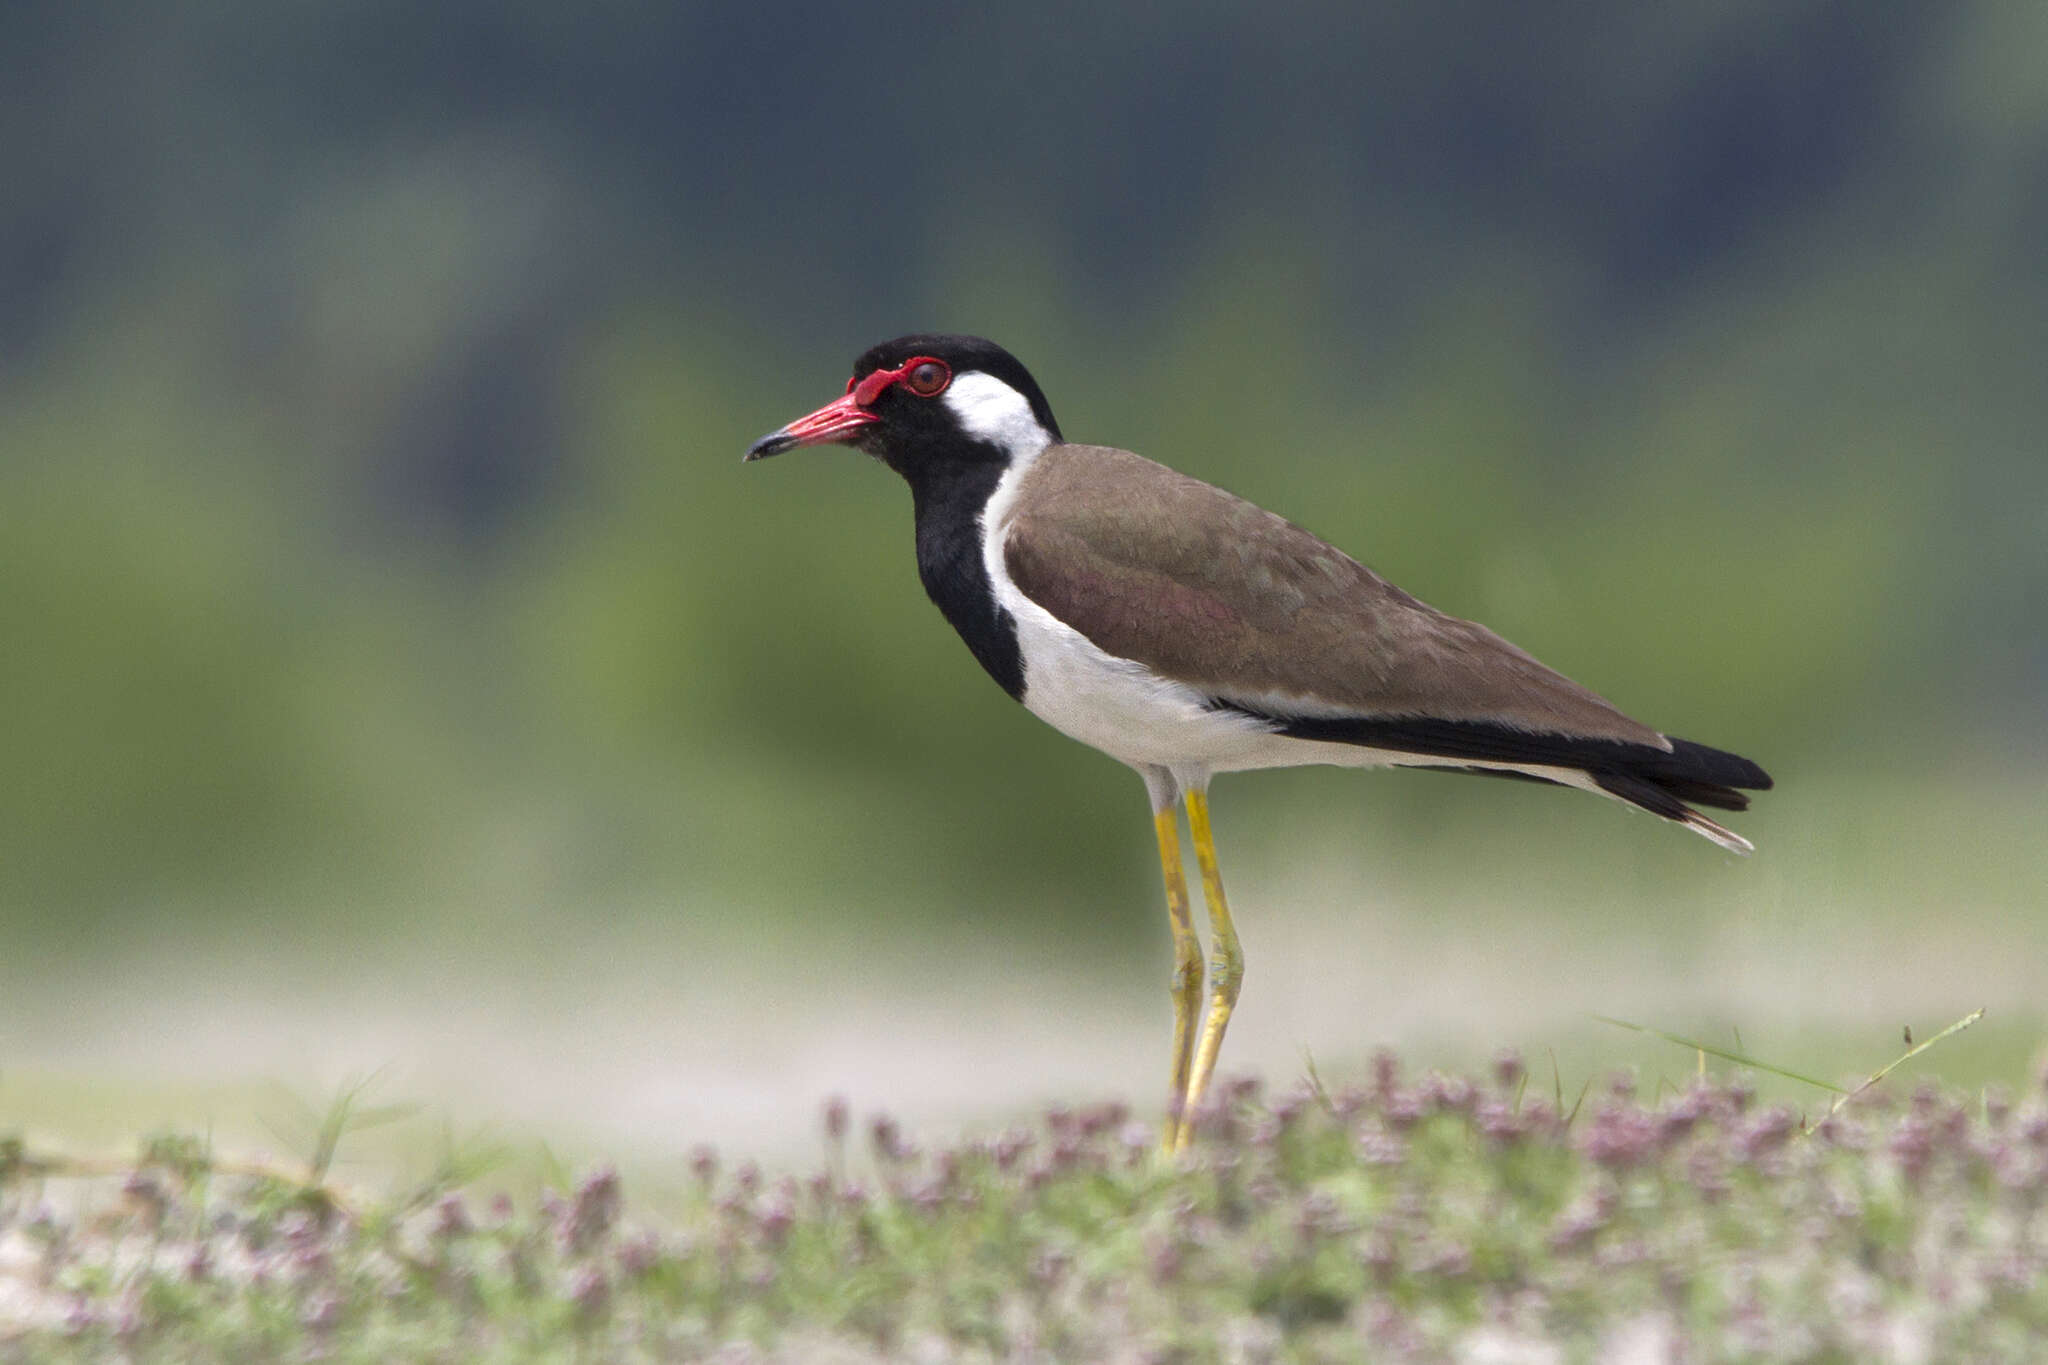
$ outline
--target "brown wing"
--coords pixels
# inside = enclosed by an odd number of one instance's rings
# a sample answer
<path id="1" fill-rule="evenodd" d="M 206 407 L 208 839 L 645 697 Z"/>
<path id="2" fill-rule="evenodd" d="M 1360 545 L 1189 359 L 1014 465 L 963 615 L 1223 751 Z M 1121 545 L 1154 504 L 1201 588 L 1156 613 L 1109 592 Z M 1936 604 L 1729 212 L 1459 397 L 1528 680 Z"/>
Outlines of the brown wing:
<path id="1" fill-rule="evenodd" d="M 1448 733 L 1476 728 L 1554 735 L 1669 751 L 1671 742 L 1480 625 L 1446 615 L 1422 603 L 1302 528 L 1229 493 L 1122 450 L 1059 444 L 1042 453 L 1022 481 L 1004 544 L 1005 566 L 1021 591 L 1104 650 L 1251 711 L 1314 722 L 1344 716 L 1451 722 Z M 1394 746 L 1478 758 L 1509 755 L 1461 749 L 1456 738 L 1439 743 Z"/>

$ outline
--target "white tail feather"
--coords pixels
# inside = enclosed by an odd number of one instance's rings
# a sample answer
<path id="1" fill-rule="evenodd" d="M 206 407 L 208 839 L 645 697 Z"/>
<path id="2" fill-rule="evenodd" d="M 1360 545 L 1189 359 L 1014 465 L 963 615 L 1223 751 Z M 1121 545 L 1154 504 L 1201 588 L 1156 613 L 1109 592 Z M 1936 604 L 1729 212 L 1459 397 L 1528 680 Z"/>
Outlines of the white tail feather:
<path id="1" fill-rule="evenodd" d="M 1733 853 L 1744 856 L 1754 853 L 1754 844 L 1696 811 L 1689 811 L 1682 823 L 1695 832 Z"/>

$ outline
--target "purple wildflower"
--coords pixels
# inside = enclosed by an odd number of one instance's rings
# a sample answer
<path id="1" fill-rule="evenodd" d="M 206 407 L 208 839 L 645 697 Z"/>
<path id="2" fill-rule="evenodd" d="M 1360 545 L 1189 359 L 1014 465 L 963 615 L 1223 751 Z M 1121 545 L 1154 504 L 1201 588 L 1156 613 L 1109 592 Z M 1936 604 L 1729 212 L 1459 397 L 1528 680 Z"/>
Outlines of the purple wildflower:
<path id="1" fill-rule="evenodd" d="M 1093 1138 L 1117 1129 L 1130 1117 L 1128 1107 L 1120 1102 L 1111 1101 L 1082 1108 L 1077 1117 L 1078 1134 L 1084 1139 Z"/>
<path id="2" fill-rule="evenodd" d="M 1987 1123 L 1994 1128 L 2004 1127 L 2013 1110 L 2013 1096 L 2005 1086 L 1993 1083 L 1985 1088 L 1982 1101 Z"/>
<path id="3" fill-rule="evenodd" d="M 610 1233 L 620 1212 L 622 1197 L 619 1176 L 614 1168 L 605 1165 L 581 1181 L 572 1202 L 556 1218 L 557 1234 L 565 1249 L 572 1254 L 580 1254 L 601 1243 Z"/>
<path id="4" fill-rule="evenodd" d="M 609 1306 L 611 1297 L 611 1285 L 601 1269 L 594 1265 L 586 1265 L 575 1274 L 569 1286 L 568 1297 L 581 1318 L 590 1319 L 601 1317 Z"/>
<path id="5" fill-rule="evenodd" d="M 318 1243 L 308 1242 L 290 1249 L 289 1264 L 296 1282 L 302 1285 L 316 1282 L 328 1278 L 333 1268 L 333 1260 L 328 1248 Z"/>
<path id="6" fill-rule="evenodd" d="M 2015 1191 L 2031 1191 L 2040 1187 L 2048 1170 L 2040 1156 L 2029 1150 L 2001 1143 L 1999 1156 L 1994 1163 L 1995 1176 L 2003 1188 Z"/>
<path id="7" fill-rule="evenodd" d="M 1314 1242 L 1349 1231 L 1349 1225 L 1335 1196 L 1319 1191 L 1310 1194 L 1303 1199 L 1296 1213 L 1295 1228 L 1298 1237 L 1305 1241 Z"/>
<path id="8" fill-rule="evenodd" d="M 1296 1089 L 1281 1096 L 1273 1105 L 1268 1116 L 1271 1124 L 1280 1129 L 1291 1126 L 1305 1110 L 1310 1102 L 1309 1097 Z"/>
<path id="9" fill-rule="evenodd" d="M 1917 1182 L 1925 1173 L 1932 1160 L 1934 1152 L 1934 1134 L 1930 1125 L 1917 1115 L 1910 1115 L 1899 1123 L 1892 1133 L 1888 1146 L 1902 1173 L 1910 1181 Z"/>
<path id="10" fill-rule="evenodd" d="M 1078 1166 L 1083 1147 L 1081 1138 L 1077 1132 L 1071 1130 L 1057 1134 L 1052 1144 L 1049 1155 L 1051 1164 L 1055 1171 L 1063 1172 L 1071 1170 Z"/>
<path id="11" fill-rule="evenodd" d="M 616 1262 L 621 1273 L 630 1278 L 638 1278 L 648 1273 L 659 1263 L 661 1250 L 659 1238 L 652 1231 L 645 1231 L 624 1241 L 616 1251 Z"/>
<path id="12" fill-rule="evenodd" d="M 63 1330 L 67 1335 L 76 1336 L 87 1333 L 100 1324 L 100 1315 L 84 1294 L 78 1294 L 67 1308 L 63 1323 Z"/>
<path id="13" fill-rule="evenodd" d="M 451 1239 L 465 1235 L 473 1229 L 465 1202 L 461 1194 L 452 1192 L 443 1196 L 436 1204 L 432 1235 L 439 1239 Z"/>
<path id="14" fill-rule="evenodd" d="M 1033 1145 L 1034 1137 L 1029 1131 L 1020 1129 L 1009 1129 L 995 1141 L 992 1153 L 995 1164 L 999 1170 L 1008 1171 L 1015 1167 L 1020 1157 Z"/>
<path id="15" fill-rule="evenodd" d="M 1427 1105 L 1438 1112 L 1461 1113 L 1470 1109 L 1475 1097 L 1475 1090 L 1471 1083 L 1463 1077 L 1432 1071 L 1425 1079 L 1422 1087 Z"/>
<path id="16" fill-rule="evenodd" d="M 1862 1125 L 1847 1119 L 1839 1112 L 1826 1116 L 1813 1126 L 1813 1136 L 1818 1140 L 1832 1147 L 1846 1151 L 1862 1151 L 1868 1146 L 1868 1132 Z"/>
<path id="17" fill-rule="evenodd" d="M 1362 1163 L 1371 1166 L 1399 1166 L 1406 1161 L 1408 1153 L 1407 1144 L 1400 1136 L 1377 1123 L 1368 1121 L 1359 1130 L 1355 1138 L 1355 1148 Z"/>
<path id="18" fill-rule="evenodd" d="M 1598 1165 L 1612 1169 L 1625 1169 L 1643 1164 L 1656 1152 L 1660 1135 L 1658 1122 L 1644 1110 L 1619 1104 L 1609 1104 L 1602 1107 L 1581 1135 L 1579 1146 L 1583 1154 Z"/>
<path id="19" fill-rule="evenodd" d="M 1527 1125 L 1522 1115 L 1518 1114 L 1505 1098 L 1489 1096 L 1481 1099 L 1475 1104 L 1472 1116 L 1475 1127 L 1488 1142 L 1496 1146 L 1512 1145 L 1527 1135 Z"/>
<path id="20" fill-rule="evenodd" d="M 1686 1178 L 1703 1200 L 1711 1203 L 1719 1200 L 1729 1192 L 1726 1157 L 1720 1146 L 1703 1144 L 1693 1148 L 1686 1158 Z"/>
<path id="21" fill-rule="evenodd" d="M 795 1212 L 792 1201 L 787 1192 L 779 1190 L 765 1201 L 756 1219 L 756 1225 L 764 1243 L 772 1248 L 781 1246 L 795 1220 Z"/>
<path id="22" fill-rule="evenodd" d="M 1550 1101 L 1538 1099 L 1525 1104 L 1519 1113 L 1527 1134 L 1539 1137 L 1557 1137 L 1562 1129 L 1562 1120 Z"/>
<path id="23" fill-rule="evenodd" d="M 1710 1093 L 1701 1088 L 1694 1088 L 1684 1093 L 1658 1115 L 1660 1142 L 1667 1146 L 1674 1144 L 1690 1134 L 1702 1118 L 1706 1117 L 1712 1106 Z"/>
<path id="24" fill-rule="evenodd" d="M 1382 1105 L 1387 1124 L 1397 1132 L 1412 1128 L 1428 1113 L 1427 1099 L 1420 1091 L 1412 1089 L 1394 1090 L 1383 1096 Z"/>
<path id="25" fill-rule="evenodd" d="M 1734 1135 L 1733 1144 L 1739 1159 L 1753 1164 L 1782 1148 L 1799 1126 L 1797 1116 L 1789 1107 L 1780 1105 L 1770 1107 L 1739 1127 Z"/>
<path id="26" fill-rule="evenodd" d="M 900 1126 L 895 1119 L 886 1114 L 878 1114 L 870 1121 L 869 1132 L 871 1146 L 877 1159 L 887 1163 L 894 1163 L 904 1159 L 905 1149 Z"/>
<path id="27" fill-rule="evenodd" d="M 1194 1133 L 1205 1140 L 1226 1144 L 1235 1141 L 1239 1135 L 1239 1126 L 1235 1110 L 1220 1094 L 1212 1093 L 1203 1097 L 1197 1104 L 1191 1116 L 1191 1126 Z"/>
<path id="28" fill-rule="evenodd" d="M 1372 1087 L 1376 1096 L 1383 1102 L 1391 1095 L 1398 1085 L 1400 1077 L 1400 1063 L 1397 1055 L 1389 1049 L 1379 1049 L 1373 1054 L 1371 1062 Z"/>
<path id="29" fill-rule="evenodd" d="M 1619 1205 L 1619 1193 L 1611 1183 L 1601 1181 L 1590 1188 L 1561 1213 L 1547 1236 L 1552 1249 L 1560 1251 L 1573 1250 L 1583 1245 L 1609 1224 Z"/>

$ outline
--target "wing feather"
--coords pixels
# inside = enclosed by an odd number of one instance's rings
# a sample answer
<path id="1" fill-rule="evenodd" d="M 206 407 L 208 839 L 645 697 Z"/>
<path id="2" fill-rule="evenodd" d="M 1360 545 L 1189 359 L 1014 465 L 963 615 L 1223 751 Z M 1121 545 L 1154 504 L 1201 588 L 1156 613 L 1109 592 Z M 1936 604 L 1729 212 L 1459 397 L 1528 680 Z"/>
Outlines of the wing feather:
<path id="1" fill-rule="evenodd" d="M 1346 718 L 1425 719 L 1670 749 L 1664 737 L 1478 624 L 1447 615 L 1412 597 L 1311 533 L 1241 498 L 1125 451 L 1060 444 L 1043 452 L 1022 481 L 1003 543 L 1005 566 L 1019 590 L 1101 648 L 1234 705 L 1269 716 L 1328 721 Z"/>

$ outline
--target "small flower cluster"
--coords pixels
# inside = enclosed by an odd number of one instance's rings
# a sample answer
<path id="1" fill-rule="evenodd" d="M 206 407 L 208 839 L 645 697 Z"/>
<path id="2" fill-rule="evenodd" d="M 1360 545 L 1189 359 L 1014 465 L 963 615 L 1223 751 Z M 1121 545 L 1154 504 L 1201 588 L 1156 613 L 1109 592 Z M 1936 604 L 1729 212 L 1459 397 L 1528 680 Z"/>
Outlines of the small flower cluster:
<path id="1" fill-rule="evenodd" d="M 1170 1156 L 1122 1104 L 1051 1108 L 1037 1122 L 951 1144 L 913 1137 L 896 1120 L 831 1101 L 822 1115 L 827 1161 L 811 1175 L 776 1175 L 701 1148 L 678 1163 L 683 1202 L 659 1220 L 629 1210 L 619 1174 L 601 1168 L 522 1214 L 502 1197 L 480 1207 L 453 1191 L 362 1209 L 287 1182 L 212 1175 L 190 1150 L 151 1146 L 82 1217 L 59 1214 L 47 1174 L 18 1143 L 0 1142 L 0 1358 L 390 1359 L 552 1356 L 664 1360 L 1538 1360 L 2020 1359 L 2048 1327 L 2048 1090 L 1965 1098 L 1927 1084 L 1899 1100 L 1874 1091 L 1811 1124 L 1732 1079 L 1644 1099 L 1627 1077 L 1592 1090 L 1575 1106 L 1529 1095 L 1521 1058 L 1503 1053 L 1481 1078 L 1406 1074 L 1395 1056 L 1375 1057 L 1363 1084 L 1333 1091 L 1308 1082 L 1266 1097 L 1252 1081 L 1222 1082 L 1193 1116 L 1193 1148 Z"/>

